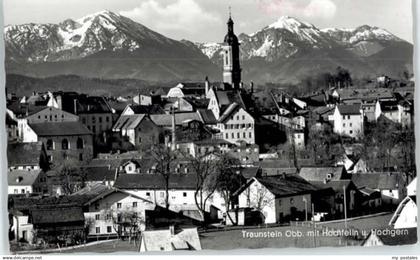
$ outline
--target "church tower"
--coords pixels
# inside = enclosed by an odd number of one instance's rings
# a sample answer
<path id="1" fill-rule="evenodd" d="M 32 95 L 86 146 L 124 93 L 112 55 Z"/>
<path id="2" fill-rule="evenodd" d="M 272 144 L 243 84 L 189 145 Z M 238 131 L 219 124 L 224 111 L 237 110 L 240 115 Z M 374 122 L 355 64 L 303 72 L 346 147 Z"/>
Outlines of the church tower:
<path id="1" fill-rule="evenodd" d="M 229 18 L 227 23 L 228 31 L 224 39 L 223 52 L 223 80 L 224 84 L 234 89 L 239 89 L 241 80 L 241 71 L 239 57 L 239 42 L 237 37 L 234 33 L 233 28 L 234 23 L 231 17 L 230 10 L 229 12 Z"/>

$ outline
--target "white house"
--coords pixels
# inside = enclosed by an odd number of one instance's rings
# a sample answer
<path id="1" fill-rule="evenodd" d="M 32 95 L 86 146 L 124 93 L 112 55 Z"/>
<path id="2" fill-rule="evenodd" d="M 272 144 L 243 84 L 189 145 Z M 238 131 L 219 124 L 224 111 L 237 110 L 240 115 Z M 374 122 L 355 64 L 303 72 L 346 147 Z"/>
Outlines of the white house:
<path id="1" fill-rule="evenodd" d="M 333 128 L 335 133 L 352 137 L 353 138 L 359 138 L 363 133 L 363 126 L 364 120 L 363 111 L 360 105 L 356 104 L 357 105 L 336 105 L 333 115 L 330 116 L 330 120 L 333 121 Z"/>
<path id="2" fill-rule="evenodd" d="M 36 193 L 41 194 L 47 192 L 46 181 L 47 183 L 46 174 L 40 169 L 35 170 L 30 169 L 26 170 L 12 170 L 8 172 L 8 194 L 27 194 Z"/>
<path id="3" fill-rule="evenodd" d="M 305 220 L 305 214 L 310 213 L 311 201 L 311 195 L 317 188 L 314 186 L 295 174 L 283 174 L 278 176 L 260 177 L 255 177 L 251 179 L 242 187 L 236 192 L 238 194 L 239 208 L 253 208 L 260 211 L 265 217 L 264 223 L 268 224 L 273 223 L 282 223 L 298 219 Z"/>
<path id="4" fill-rule="evenodd" d="M 234 143 L 244 142 L 250 144 L 255 144 L 255 121 L 253 117 L 244 109 L 240 105 L 236 103 L 232 103 L 224 112 L 219 119 L 216 128 L 220 131 L 219 138 L 224 139 L 229 142 Z"/>
<path id="5" fill-rule="evenodd" d="M 58 109 L 54 107 L 46 107 L 42 109 L 17 118 L 18 138 L 24 142 L 27 142 L 28 138 L 28 134 L 29 136 L 31 131 L 29 125 L 30 124 L 36 123 L 55 122 L 77 122 L 79 119 L 79 117 L 75 115 L 62 110 Z"/>
<path id="6" fill-rule="evenodd" d="M 111 188 L 108 188 L 84 204 L 89 209 L 84 212 L 86 223 L 89 229 L 88 235 L 96 237 L 105 236 L 116 236 L 118 232 L 121 235 L 129 235 L 139 231 L 145 230 L 145 210 L 155 210 L 155 204 L 151 201 L 119 189 Z"/>

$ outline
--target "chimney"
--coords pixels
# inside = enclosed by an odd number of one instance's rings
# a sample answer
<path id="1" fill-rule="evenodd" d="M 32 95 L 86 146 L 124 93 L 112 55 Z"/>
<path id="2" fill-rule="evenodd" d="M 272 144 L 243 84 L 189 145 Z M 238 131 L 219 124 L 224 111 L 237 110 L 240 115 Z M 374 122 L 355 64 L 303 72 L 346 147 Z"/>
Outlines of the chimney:
<path id="1" fill-rule="evenodd" d="M 205 96 L 207 97 L 209 90 L 209 83 L 208 76 L 206 76 L 205 81 Z"/>
<path id="2" fill-rule="evenodd" d="M 77 110 L 77 99 L 74 99 L 74 113 L 76 116 L 78 111 Z"/>
<path id="3" fill-rule="evenodd" d="M 250 89 L 251 93 L 251 95 L 254 91 L 254 85 L 253 81 L 251 81 L 250 85 L 251 91 Z"/>

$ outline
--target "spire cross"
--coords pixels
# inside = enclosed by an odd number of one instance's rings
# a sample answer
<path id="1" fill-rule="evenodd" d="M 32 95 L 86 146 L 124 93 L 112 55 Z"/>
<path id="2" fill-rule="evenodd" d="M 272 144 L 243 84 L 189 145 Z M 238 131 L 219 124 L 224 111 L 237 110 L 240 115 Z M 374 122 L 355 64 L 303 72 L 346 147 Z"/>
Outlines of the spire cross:
<path id="1" fill-rule="evenodd" d="M 231 18 L 231 6 L 227 7 L 229 8 L 229 18 Z"/>

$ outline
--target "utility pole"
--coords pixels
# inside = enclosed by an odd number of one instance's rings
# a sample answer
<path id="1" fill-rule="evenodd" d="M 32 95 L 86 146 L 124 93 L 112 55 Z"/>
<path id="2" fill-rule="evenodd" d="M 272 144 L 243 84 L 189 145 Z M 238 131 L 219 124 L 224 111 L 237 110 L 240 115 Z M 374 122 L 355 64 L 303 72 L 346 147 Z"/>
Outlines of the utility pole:
<path id="1" fill-rule="evenodd" d="M 344 217 L 345 229 L 347 229 L 347 213 L 346 198 L 346 189 L 345 185 L 343 185 L 344 199 L 343 204 L 344 202 Z"/>
<path id="2" fill-rule="evenodd" d="M 175 112 L 175 108 L 173 107 L 171 107 L 172 117 L 172 135 L 171 150 L 174 151 L 175 151 L 176 147 L 176 129 Z"/>

